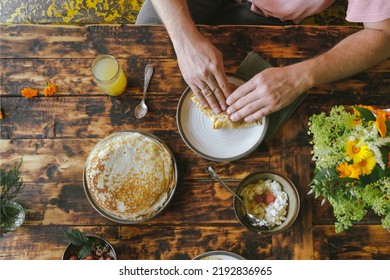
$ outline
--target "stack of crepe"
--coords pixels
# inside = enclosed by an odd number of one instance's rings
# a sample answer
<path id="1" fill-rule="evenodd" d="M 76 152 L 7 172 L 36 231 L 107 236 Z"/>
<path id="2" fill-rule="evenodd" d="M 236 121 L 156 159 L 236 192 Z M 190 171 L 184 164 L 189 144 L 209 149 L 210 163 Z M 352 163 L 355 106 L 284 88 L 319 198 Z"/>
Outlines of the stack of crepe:
<path id="1" fill-rule="evenodd" d="M 136 132 L 119 132 L 109 136 L 98 143 L 88 157 L 85 168 L 85 178 L 88 191 L 96 206 L 113 217 L 132 221 L 143 220 L 153 216 L 165 205 L 173 191 L 175 184 L 175 175 L 174 160 L 171 154 L 164 145 L 157 140 L 144 134 Z"/>

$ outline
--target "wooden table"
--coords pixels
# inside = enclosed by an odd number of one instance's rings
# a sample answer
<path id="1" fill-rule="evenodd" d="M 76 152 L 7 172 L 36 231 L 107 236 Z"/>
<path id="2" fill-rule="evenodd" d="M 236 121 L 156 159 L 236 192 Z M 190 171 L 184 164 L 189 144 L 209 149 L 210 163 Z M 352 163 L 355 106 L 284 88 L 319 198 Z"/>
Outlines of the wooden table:
<path id="1" fill-rule="evenodd" d="M 99 235 L 109 240 L 115 248 L 119 259 L 191 259 L 202 253 L 213 250 L 225 250 L 239 254 L 248 259 L 390 259 L 390 233 L 380 225 L 380 219 L 372 213 L 348 231 L 338 234 L 334 230 L 332 211 L 328 204 L 321 206 L 321 201 L 307 195 L 313 172 L 308 134 L 308 116 L 328 110 L 335 105 L 367 104 L 383 108 L 390 106 L 390 60 L 349 79 L 311 89 L 306 100 L 280 129 L 269 144 L 263 144 L 250 156 L 232 163 L 217 163 L 201 158 L 186 146 L 179 134 L 175 117 L 178 101 L 186 86 L 181 76 L 172 46 L 163 26 L 104 25 L 78 26 L 12 25 L 1 27 L 1 106 L 5 116 L 1 123 L 1 167 L 8 167 L 18 163 L 23 158 L 21 170 L 26 187 L 17 200 L 28 210 L 24 226 L 0 239 L 0 259 L 60 259 L 67 242 L 63 233 L 66 228 L 77 228 L 88 234 Z M 82 184 L 82 171 L 87 156 L 97 142 L 114 131 L 136 129 L 152 133 L 162 139 L 171 148 L 178 163 L 179 181 L 173 199 L 163 212 L 148 222 L 135 225 L 116 224 L 104 218 L 92 208 L 85 195 Z M 356 27 L 268 27 L 230 26 L 212 27 L 200 26 L 201 32 L 223 52 L 226 70 L 234 72 L 249 51 L 256 51 L 274 65 L 288 65 L 322 53 L 346 36 L 360 30 Z M 272 236 L 260 236 L 247 230 L 239 223 L 234 214 L 231 194 L 212 179 L 206 169 L 210 165 L 232 186 L 237 186 L 240 180 L 253 171 L 264 169 L 276 170 L 285 174 L 297 185 L 301 200 L 301 211 L 295 223 L 288 232 Z M 122 98 L 111 98 L 101 92 L 94 82 L 90 69 L 91 61 L 100 53 L 110 53 L 118 58 L 128 77 L 128 86 Z M 153 64 L 155 72 L 149 88 L 150 94 L 147 101 L 150 111 L 144 119 L 139 120 L 134 117 L 134 106 L 140 102 L 143 84 L 143 70 L 146 64 Z M 59 92 L 53 97 L 43 97 L 42 92 L 47 80 L 58 84 Z M 39 97 L 31 99 L 21 97 L 20 90 L 24 87 L 37 88 L 41 93 Z"/>

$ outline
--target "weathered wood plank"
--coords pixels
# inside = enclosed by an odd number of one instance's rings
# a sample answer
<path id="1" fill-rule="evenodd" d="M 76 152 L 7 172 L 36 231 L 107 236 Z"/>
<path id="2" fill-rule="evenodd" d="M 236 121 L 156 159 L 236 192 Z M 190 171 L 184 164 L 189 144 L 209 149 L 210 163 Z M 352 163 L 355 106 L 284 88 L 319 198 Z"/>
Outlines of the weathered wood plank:
<path id="1" fill-rule="evenodd" d="M 69 242 L 64 235 L 64 230 L 70 227 L 66 226 L 28 226 L 26 225 L 9 234 L 4 235 L 0 243 L 0 260 L 61 260 L 64 251 Z M 85 227 L 71 226 L 71 228 L 79 229 L 86 234 L 102 236 L 109 241 L 114 241 L 118 234 L 118 228 L 115 226 L 96 226 L 89 226 Z"/>
<path id="2" fill-rule="evenodd" d="M 149 95 L 147 102 L 149 109 L 148 114 L 142 119 L 137 119 L 134 114 L 134 108 L 142 100 L 140 95 L 126 94 L 119 99 L 105 95 L 98 97 L 60 97 L 25 99 L 26 98 L 6 98 L 2 99 L 2 107 L 5 112 L 5 118 L 1 121 L 2 133 L 2 138 L 95 138 L 97 137 L 102 138 L 115 131 L 140 129 L 148 131 L 159 130 L 170 130 L 177 134 L 177 128 L 175 116 L 175 109 L 177 106 L 178 98 L 168 98 L 165 96 L 159 96 Z"/>
<path id="3" fill-rule="evenodd" d="M 309 160 L 310 154 L 307 148 L 307 136 L 305 128 L 307 127 L 306 110 L 306 106 L 300 106 L 296 112 L 289 118 L 278 132 L 270 143 L 271 168 L 279 171 L 283 173 L 294 183 L 298 190 L 300 198 L 300 213 L 292 228 L 293 234 L 285 235 L 286 240 L 279 235 L 273 237 L 273 242 L 279 245 L 273 247 L 274 253 L 284 255 L 288 252 L 289 259 L 312 259 L 312 253 L 311 206 L 310 201 L 306 196 L 310 180 L 309 175 L 310 165 Z"/>
<path id="4" fill-rule="evenodd" d="M 273 259 L 271 248 L 272 249 L 271 238 L 266 236 L 260 236 L 239 226 L 226 226 L 222 227 L 214 226 L 207 226 L 185 227 L 187 226 L 171 227 L 168 226 L 164 227 L 151 227 L 147 229 L 141 229 L 130 227 L 121 227 L 119 233 L 122 241 L 132 245 L 130 250 L 123 252 L 126 259 L 142 259 L 145 257 L 148 259 L 191 259 L 200 254 L 210 251 L 218 250 L 229 251 L 236 253 L 247 259 Z"/>
<path id="5" fill-rule="evenodd" d="M 19 163 L 20 159 L 23 158 L 23 163 L 20 168 L 22 174 L 25 182 L 81 182 L 83 169 L 86 160 L 91 150 L 100 139 L 60 139 L 56 140 L 44 139 L 23 140 L 19 139 L 17 140 L 0 140 L 0 157 L 4 167 Z M 266 146 L 261 146 L 250 156 L 237 161 L 233 164 L 229 163 L 218 163 L 209 161 L 200 157 L 192 152 L 179 137 L 171 139 L 169 131 L 162 134 L 156 134 L 158 137 L 163 136 L 161 139 L 171 148 L 177 162 L 179 179 L 187 179 L 208 180 L 209 176 L 206 168 L 211 165 L 215 167 L 216 171 L 220 172 L 222 177 L 227 177 L 233 179 L 241 179 L 250 173 L 256 170 L 269 168 L 269 157 L 266 151 Z"/>
<path id="6" fill-rule="evenodd" d="M 75 182 L 59 183 L 27 183 L 23 191 L 18 197 L 17 201 L 26 209 L 28 209 L 26 218 L 25 225 L 70 225 L 74 224 L 87 225 L 118 225 L 99 214 L 89 202 L 85 194 L 82 182 L 76 181 Z M 210 179 L 206 179 L 202 181 L 180 180 L 177 185 L 176 190 L 169 204 L 160 214 L 143 224 L 187 225 L 192 227 L 198 225 L 222 224 L 239 225 L 239 222 L 235 216 L 233 208 L 233 197 L 229 192 L 217 183 Z M 234 189 L 239 183 L 239 177 L 235 182 L 230 179 L 229 184 Z"/>
<path id="7" fill-rule="evenodd" d="M 379 225 L 355 225 L 354 228 L 342 233 L 335 233 L 334 226 L 326 225 L 317 225 L 313 227 L 313 236 L 314 240 L 313 244 L 314 254 L 314 259 L 319 259 L 323 260 L 328 259 L 345 259 L 349 260 L 354 259 L 360 259 L 364 260 L 371 259 L 390 259 L 390 254 L 389 231 L 381 226 Z"/>
<path id="8" fill-rule="evenodd" d="M 79 96 L 40 98 L 29 99 L 13 97 L 1 99 L 2 107 L 5 116 L 1 123 L 1 139 L 30 138 L 102 138 L 115 131 L 137 129 L 151 132 L 158 131 L 162 129 L 172 131 L 172 137 L 179 137 L 176 121 L 176 110 L 180 94 L 167 96 L 150 94 L 147 101 L 150 110 L 144 119 L 135 119 L 134 109 L 141 99 L 141 95 L 126 94 L 119 98 L 113 98 L 106 95 L 100 96 Z M 347 105 L 364 104 L 384 108 L 390 107 L 390 95 L 362 94 L 348 94 L 340 93 L 329 96 L 311 95 L 300 107 L 310 106 L 309 115 L 321 112 L 328 112 L 332 106 L 343 104 Z M 307 125 L 302 129 L 307 132 Z M 309 137 L 303 132 L 303 137 Z"/>
<path id="9" fill-rule="evenodd" d="M 5 235 L 0 244 L 0 260 L 14 259 L 61 259 L 63 251 L 68 243 L 62 233 L 67 227 L 78 228 L 87 234 L 102 235 L 113 244 L 119 259 L 191 259 L 202 253 L 213 250 L 229 250 L 239 254 L 248 259 L 275 259 L 272 249 L 278 246 L 271 237 L 261 237 L 240 227 L 199 226 L 192 228 L 183 227 L 138 225 L 134 226 L 37 226 L 33 227 L 26 225 L 9 235 Z M 339 234 L 335 234 L 332 226 L 314 226 L 314 259 L 324 260 L 329 259 L 360 259 L 364 260 L 371 259 L 379 259 L 388 260 L 390 255 L 388 243 L 388 231 L 380 226 L 355 226 L 353 231 Z M 282 237 L 282 244 L 289 241 Z"/>
<path id="10" fill-rule="evenodd" d="M 146 57 L 171 58 L 175 57 L 174 51 L 164 26 L 109 25 L 67 26 L 15 25 L 0 26 L 2 37 L 2 58 L 10 57 L 73 58 L 81 57 L 92 58 L 99 53 L 109 53 L 119 58 L 124 58 L 130 56 Z M 257 51 L 266 57 L 291 58 L 295 57 L 302 58 L 312 57 L 326 50 L 345 37 L 361 29 L 356 27 L 287 26 L 283 27 L 267 26 L 199 26 L 200 31 L 220 49 L 226 59 L 240 55 L 243 59 L 248 51 Z M 19 43 L 22 37 L 23 44 Z"/>
<path id="11" fill-rule="evenodd" d="M 57 84 L 58 90 L 55 96 L 65 96 L 74 95 L 78 96 L 89 95 L 105 95 L 98 87 L 95 82 L 91 70 L 91 64 L 94 58 L 88 59 L 39 59 L 41 58 L 25 59 L 18 58 L 16 59 L 0 59 L 1 80 L 8 82 L 0 84 L 0 95 L 21 96 L 20 91 L 23 87 L 30 87 L 40 91 L 40 96 L 43 97 L 42 93 L 47 81 L 50 81 Z M 178 96 L 187 88 L 178 68 L 176 59 L 141 59 L 134 57 L 118 60 L 122 67 L 126 75 L 128 82 L 124 95 L 137 95 L 142 93 L 144 78 L 144 67 L 148 64 L 153 65 L 154 69 L 153 77 L 148 88 L 148 92 L 155 94 L 174 94 Z M 235 60 L 225 61 L 226 72 L 234 72 L 241 61 Z"/>
<path id="12" fill-rule="evenodd" d="M 73 59 L 50 59 L 32 58 L 26 59 L 20 58 L 0 59 L 1 80 L 8 82 L 0 84 L 0 95 L 21 96 L 20 91 L 23 87 L 30 87 L 39 90 L 41 95 L 47 81 L 55 82 L 59 88 L 55 96 L 84 95 L 105 95 L 98 87 L 93 78 L 90 68 L 93 58 L 87 59 L 83 58 Z M 156 94 L 173 94 L 180 96 L 187 86 L 181 76 L 176 59 L 139 58 L 131 56 L 118 60 L 124 70 L 128 79 L 128 84 L 124 94 L 137 95 L 141 93 L 143 88 L 144 65 L 150 64 L 154 66 L 154 74 L 149 87 L 149 92 Z M 344 80 L 319 86 L 310 90 L 309 94 L 364 94 L 377 94 L 386 95 L 390 90 L 390 59 L 366 71 Z M 225 60 L 225 72 L 235 72 L 243 58 L 237 56 L 235 59 Z M 277 66 L 291 65 L 299 60 L 295 59 L 269 59 L 271 64 Z M 382 83 L 374 82 L 378 80 Z"/>
<path id="13" fill-rule="evenodd" d="M 215 250 L 227 250 L 239 254 L 248 259 L 273 259 L 271 237 L 262 237 L 239 226 L 198 226 L 189 228 L 185 226 L 160 226 L 138 225 L 136 226 L 106 226 L 102 227 L 88 226 L 77 226 L 71 227 L 79 229 L 85 233 L 102 236 L 112 243 L 120 260 L 158 259 L 191 259 L 204 252 Z M 68 243 L 62 233 L 68 227 L 54 226 L 39 226 L 35 227 L 25 226 L 16 231 L 10 236 L 5 236 L 0 245 L 0 259 L 4 260 L 11 259 L 61 259 L 64 250 Z M 28 252 L 24 249 L 28 246 Z"/>
<path id="14" fill-rule="evenodd" d="M 56 96 L 83 95 L 105 95 L 103 91 L 99 89 L 93 77 L 91 70 L 91 66 L 93 59 L 38 59 L 1 59 L 0 63 L 1 75 L 1 79 L 8 82 L 0 84 L 0 95 L 6 95 L 21 96 L 20 91 L 23 87 L 30 87 L 39 90 L 42 97 L 47 80 L 57 84 L 58 88 Z M 124 71 L 128 80 L 127 88 L 124 94 L 141 94 L 143 87 L 143 83 L 144 67 L 148 64 L 154 65 L 154 74 L 149 87 L 149 91 L 158 94 L 165 94 L 168 92 L 182 92 L 187 87 L 182 78 L 178 68 L 176 60 L 139 59 L 131 57 L 118 60 Z"/>

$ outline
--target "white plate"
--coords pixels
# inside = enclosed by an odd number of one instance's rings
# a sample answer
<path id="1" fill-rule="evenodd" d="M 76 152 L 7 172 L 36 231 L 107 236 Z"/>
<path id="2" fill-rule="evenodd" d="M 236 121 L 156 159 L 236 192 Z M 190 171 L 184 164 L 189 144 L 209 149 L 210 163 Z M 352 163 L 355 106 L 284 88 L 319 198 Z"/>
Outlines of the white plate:
<path id="1" fill-rule="evenodd" d="M 227 162 L 240 159 L 252 153 L 261 143 L 264 138 L 268 125 L 268 117 L 264 117 L 262 121 L 263 125 L 246 128 L 232 129 L 213 129 L 209 117 L 208 119 L 191 100 L 192 92 L 190 88 L 187 88 L 181 97 L 178 105 L 177 114 L 177 123 L 180 134 L 187 146 L 200 156 L 209 160 L 220 162 Z M 244 81 L 238 77 L 232 74 L 228 74 L 228 81 L 238 86 L 242 85 Z"/>
<path id="2" fill-rule="evenodd" d="M 243 257 L 234 253 L 225 251 L 211 251 L 202 254 L 194 258 L 193 260 L 246 260 Z"/>

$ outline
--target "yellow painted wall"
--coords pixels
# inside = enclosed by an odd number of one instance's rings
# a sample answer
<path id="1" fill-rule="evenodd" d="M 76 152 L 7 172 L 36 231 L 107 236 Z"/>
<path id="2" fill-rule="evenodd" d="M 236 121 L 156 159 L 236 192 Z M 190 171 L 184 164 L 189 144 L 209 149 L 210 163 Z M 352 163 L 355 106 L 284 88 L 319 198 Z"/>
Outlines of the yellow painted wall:
<path id="1" fill-rule="evenodd" d="M 36 23 L 83 24 L 108 23 L 128 24 L 134 23 L 144 0 L 0 0 L 0 24 L 27 23 Z M 331 7 L 331 8 L 318 15 L 305 19 L 303 24 L 322 25 L 351 25 L 345 19 L 345 15 L 347 0 L 337 0 Z"/>
<path id="2" fill-rule="evenodd" d="M 134 23 L 138 13 L 144 0 L 1 0 L 0 19 L 0 23 L 6 24 L 17 23 L 51 23 L 70 24 L 109 23 Z"/>

